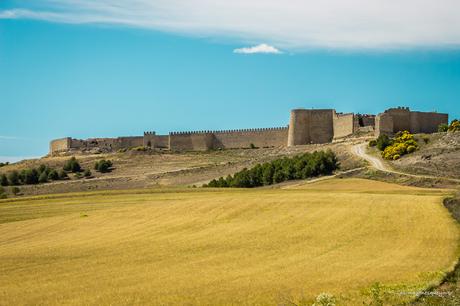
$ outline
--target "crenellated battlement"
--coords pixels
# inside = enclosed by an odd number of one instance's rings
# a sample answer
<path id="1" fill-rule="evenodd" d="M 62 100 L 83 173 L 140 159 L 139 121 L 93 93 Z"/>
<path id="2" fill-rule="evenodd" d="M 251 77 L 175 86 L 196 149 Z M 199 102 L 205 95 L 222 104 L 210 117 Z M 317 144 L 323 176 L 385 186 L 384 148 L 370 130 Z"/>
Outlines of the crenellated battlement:
<path id="1" fill-rule="evenodd" d="M 274 131 L 287 130 L 288 126 L 284 127 L 280 127 L 262 128 L 237 129 L 223 130 L 210 130 L 194 131 L 190 131 L 170 132 L 169 135 L 188 135 L 207 134 L 212 134 L 233 133 L 238 133 L 255 132 L 253 133 L 261 132 Z"/>
<path id="2" fill-rule="evenodd" d="M 157 135 L 155 131 L 144 131 L 143 136 L 108 138 L 92 138 L 84 140 L 67 137 L 50 141 L 50 153 L 63 152 L 73 150 L 91 150 L 96 149 L 104 151 L 111 151 L 141 146 L 153 149 L 164 149 L 182 151 L 190 151 L 237 148 L 274 147 L 304 145 L 330 142 L 338 138 L 347 137 L 359 131 L 361 127 L 366 127 L 370 131 L 376 129 L 376 133 L 390 133 L 405 129 L 415 132 L 435 132 L 439 123 L 447 122 L 447 114 L 439 114 L 435 112 L 414 112 L 405 107 L 390 108 L 377 117 L 373 115 L 336 112 L 336 109 L 292 109 L 289 125 L 280 127 L 218 130 L 174 131 L 164 135 Z"/>

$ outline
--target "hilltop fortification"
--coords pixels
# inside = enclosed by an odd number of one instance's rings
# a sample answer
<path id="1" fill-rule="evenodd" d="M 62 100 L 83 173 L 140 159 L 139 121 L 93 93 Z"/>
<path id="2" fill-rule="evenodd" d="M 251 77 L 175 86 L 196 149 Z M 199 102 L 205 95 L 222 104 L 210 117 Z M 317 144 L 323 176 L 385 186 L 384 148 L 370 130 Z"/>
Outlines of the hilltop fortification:
<path id="1" fill-rule="evenodd" d="M 412 133 L 432 133 L 437 132 L 439 125 L 448 123 L 448 114 L 433 112 L 426 112 L 412 111 L 407 107 L 400 107 L 396 108 L 391 108 L 377 115 L 375 119 L 375 123 L 376 135 L 384 134 L 391 135 L 397 132 L 406 130 Z"/>
<path id="2" fill-rule="evenodd" d="M 158 135 L 154 132 L 144 132 L 143 136 L 108 138 L 93 138 L 82 140 L 68 137 L 54 140 L 50 142 L 50 154 L 75 150 L 82 151 L 96 149 L 107 151 L 113 151 L 142 146 L 154 149 L 160 149 L 176 151 L 202 151 L 216 149 L 224 149 L 258 147 L 275 147 L 327 143 L 337 139 L 349 136 L 359 131 L 373 132 L 375 128 L 376 134 L 392 134 L 400 130 L 408 130 L 414 133 L 431 133 L 437 131 L 438 124 L 448 122 L 448 115 L 431 112 L 414 112 L 406 108 L 392 108 L 377 116 L 348 113 L 338 113 L 333 109 L 295 109 L 291 111 L 289 125 L 282 127 L 212 131 L 171 132 L 167 135 Z"/>

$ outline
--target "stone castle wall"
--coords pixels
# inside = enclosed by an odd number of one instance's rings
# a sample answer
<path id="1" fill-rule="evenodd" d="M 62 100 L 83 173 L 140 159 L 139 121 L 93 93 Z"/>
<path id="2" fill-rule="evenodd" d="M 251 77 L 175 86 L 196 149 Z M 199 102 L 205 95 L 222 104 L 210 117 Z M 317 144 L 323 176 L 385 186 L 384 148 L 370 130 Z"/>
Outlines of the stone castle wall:
<path id="1" fill-rule="evenodd" d="M 411 112 L 410 121 L 411 119 L 411 133 L 433 133 L 438 131 L 439 125 L 448 123 L 448 114 L 437 113 L 429 112 Z"/>
<path id="2" fill-rule="evenodd" d="M 65 137 L 67 138 L 56 139 L 51 141 L 50 144 L 50 152 L 61 152 L 68 151 L 71 147 L 71 138 L 69 137 Z"/>
<path id="3" fill-rule="evenodd" d="M 154 132 L 145 132 L 143 136 L 108 138 L 93 138 L 84 140 L 67 138 L 53 140 L 50 144 L 50 153 L 63 152 L 73 150 L 86 150 L 96 148 L 109 151 L 141 146 L 149 147 L 153 149 L 166 149 L 178 151 L 201 151 L 215 149 L 225 149 L 257 147 L 274 147 L 304 145 L 315 143 L 326 143 L 331 142 L 335 139 L 346 137 L 359 131 L 364 132 L 371 132 L 375 129 L 376 135 L 385 134 L 393 134 L 401 130 L 408 130 L 413 133 L 429 133 L 436 132 L 439 125 L 448 121 L 448 115 L 431 112 L 414 112 L 402 107 L 387 110 L 377 116 L 348 113 L 338 113 L 333 109 L 295 109 L 291 111 L 289 127 L 216 131 L 174 132 L 167 135 L 158 135 Z"/>
<path id="4" fill-rule="evenodd" d="M 382 134 L 391 135 L 397 133 L 397 132 L 406 130 L 412 133 L 432 133 L 437 132 L 439 124 L 448 124 L 448 114 L 432 112 L 428 112 L 410 111 L 409 108 L 403 107 L 393 108 L 387 110 L 383 113 L 377 115 L 375 124 L 376 128 L 376 137 Z"/>
<path id="5" fill-rule="evenodd" d="M 376 136 L 378 136 L 382 134 L 389 135 L 394 134 L 393 129 L 394 131 L 393 124 L 393 118 L 390 114 L 386 113 L 383 113 L 375 117 L 375 132 Z"/>
<path id="6" fill-rule="evenodd" d="M 335 113 L 334 109 L 305 110 L 307 109 L 297 109 L 291 111 L 291 115 L 288 136 L 288 146 L 303 145 L 314 143 L 324 143 L 331 142 L 334 136 L 333 118 Z"/>
<path id="7" fill-rule="evenodd" d="M 259 147 L 268 147 L 285 146 L 286 144 L 288 129 L 287 127 L 282 127 L 278 128 L 246 129 L 237 130 L 217 131 L 202 131 L 175 133 L 171 133 L 169 136 L 169 149 L 177 151 L 198 151 L 216 149 L 248 148 L 252 145 Z"/>
<path id="8" fill-rule="evenodd" d="M 169 149 L 175 151 L 204 151 L 208 150 L 213 149 L 213 134 L 210 132 L 185 132 L 181 133 L 171 133 L 169 136 Z"/>
<path id="9" fill-rule="evenodd" d="M 336 114 L 334 111 L 333 122 L 333 129 L 334 139 L 341 138 L 348 136 L 354 133 L 357 129 L 359 125 L 359 123 L 357 119 L 353 113 L 343 114 Z"/>

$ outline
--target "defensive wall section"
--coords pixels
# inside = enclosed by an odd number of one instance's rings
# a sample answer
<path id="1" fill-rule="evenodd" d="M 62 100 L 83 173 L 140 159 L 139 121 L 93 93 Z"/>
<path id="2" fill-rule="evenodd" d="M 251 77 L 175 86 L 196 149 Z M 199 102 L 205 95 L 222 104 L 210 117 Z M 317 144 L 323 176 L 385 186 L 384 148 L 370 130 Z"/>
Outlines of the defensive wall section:
<path id="1" fill-rule="evenodd" d="M 342 138 L 350 135 L 357 131 L 359 127 L 359 122 L 357 117 L 352 113 L 345 114 L 335 113 L 335 111 L 334 110 L 333 117 L 333 125 L 334 139 Z"/>
<path id="2" fill-rule="evenodd" d="M 143 136 L 108 138 L 94 138 L 83 140 L 68 137 L 54 140 L 50 142 L 50 154 L 75 150 L 88 150 L 97 149 L 109 151 L 141 146 L 157 149 L 163 149 L 177 151 L 202 151 L 216 149 L 228 149 L 258 147 L 277 147 L 327 143 L 360 132 L 371 132 L 375 131 L 376 135 L 385 134 L 391 135 L 399 131 L 407 130 L 413 133 L 429 133 L 436 132 L 439 125 L 448 121 L 448 115 L 434 112 L 416 112 L 403 107 L 389 109 L 377 116 L 349 113 L 338 113 L 333 109 L 295 109 L 291 111 L 289 125 L 285 127 L 212 131 L 172 132 L 167 135 L 158 135 L 154 132 L 144 132 Z"/>
<path id="3" fill-rule="evenodd" d="M 288 127 L 278 127 L 276 128 L 244 129 L 237 130 L 215 131 L 174 132 L 170 133 L 169 138 L 169 149 L 176 151 L 185 151 L 189 150 L 199 151 L 215 149 L 223 149 L 248 148 L 252 146 L 259 147 L 270 147 L 285 146 L 288 132 Z"/>
<path id="4" fill-rule="evenodd" d="M 308 109 L 296 109 L 291 111 L 291 114 L 289 127 L 287 145 L 289 146 L 304 145 L 314 143 L 327 143 L 332 141 L 334 136 L 333 123 L 334 110 L 330 109 L 306 110 Z"/>
<path id="5" fill-rule="evenodd" d="M 84 140 L 79 139 L 75 139 L 68 137 L 51 141 L 50 146 L 50 153 L 63 152 L 73 150 L 90 150 L 95 148 L 107 151 L 119 150 L 120 149 L 132 147 L 142 146 L 144 141 L 144 137 L 140 136 L 136 136 L 132 137 L 104 138 L 92 138 Z"/>
<path id="6" fill-rule="evenodd" d="M 375 123 L 376 136 L 383 134 L 392 135 L 400 131 L 406 130 L 412 133 L 432 133 L 437 132 L 439 124 L 448 124 L 448 114 L 433 112 L 428 112 L 410 111 L 410 109 L 406 107 L 400 107 L 396 108 L 391 108 L 376 116 Z"/>

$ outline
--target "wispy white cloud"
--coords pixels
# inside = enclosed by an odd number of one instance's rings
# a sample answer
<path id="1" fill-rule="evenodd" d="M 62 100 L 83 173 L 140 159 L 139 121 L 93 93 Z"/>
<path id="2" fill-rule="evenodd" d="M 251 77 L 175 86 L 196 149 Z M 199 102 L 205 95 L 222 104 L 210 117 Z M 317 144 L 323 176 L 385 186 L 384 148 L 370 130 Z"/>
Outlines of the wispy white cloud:
<path id="1" fill-rule="evenodd" d="M 435 48 L 460 47 L 460 0 L 402 0 L 398 1 L 378 0 L 292 0 L 288 1 L 272 0 L 186 0 L 59 0 L 35 0 L 33 9 L 25 7 L 0 11 L 0 18 L 27 18 L 52 21 L 53 22 L 118 24 L 170 32 L 209 37 L 228 37 L 242 42 L 251 43 L 263 41 L 286 49 L 324 48 L 343 49 L 392 49 L 426 47 Z"/>
<path id="2" fill-rule="evenodd" d="M 259 45 L 251 47 L 247 47 L 234 49 L 233 53 L 246 54 L 254 54 L 258 53 L 271 54 L 281 54 L 282 52 L 276 48 L 272 46 L 265 44 L 259 44 Z"/>

